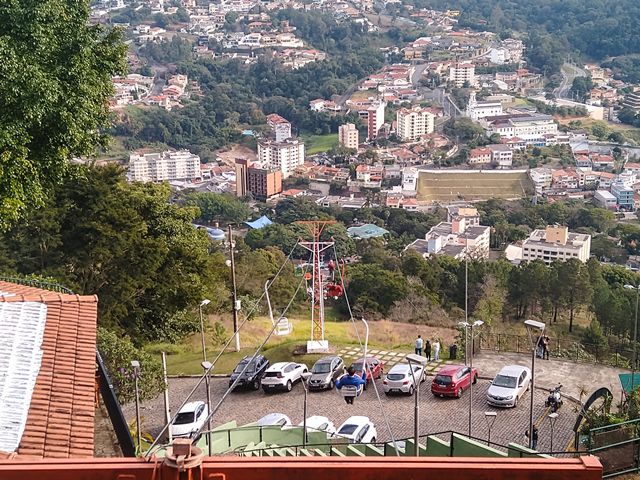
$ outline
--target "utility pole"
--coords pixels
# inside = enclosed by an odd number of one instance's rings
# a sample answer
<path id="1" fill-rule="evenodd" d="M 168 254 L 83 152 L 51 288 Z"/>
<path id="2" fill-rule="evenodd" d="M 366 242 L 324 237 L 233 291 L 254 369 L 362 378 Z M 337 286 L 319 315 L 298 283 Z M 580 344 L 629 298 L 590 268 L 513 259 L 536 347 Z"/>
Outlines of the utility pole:
<path id="1" fill-rule="evenodd" d="M 232 283 L 232 299 L 233 321 L 233 326 L 235 341 L 235 351 L 240 352 L 240 341 L 238 329 L 238 313 L 239 307 L 237 297 L 237 290 L 235 270 L 234 249 L 234 244 L 232 234 L 232 228 L 229 224 L 228 229 L 230 255 L 230 263 Z"/>
<path id="2" fill-rule="evenodd" d="M 166 352 L 162 352 L 162 365 L 163 371 L 164 393 L 164 397 L 165 419 L 165 425 L 168 425 L 171 421 L 169 402 L 168 379 L 167 380 Z M 172 443 L 172 435 L 170 427 L 168 430 L 168 439 L 169 443 Z"/>

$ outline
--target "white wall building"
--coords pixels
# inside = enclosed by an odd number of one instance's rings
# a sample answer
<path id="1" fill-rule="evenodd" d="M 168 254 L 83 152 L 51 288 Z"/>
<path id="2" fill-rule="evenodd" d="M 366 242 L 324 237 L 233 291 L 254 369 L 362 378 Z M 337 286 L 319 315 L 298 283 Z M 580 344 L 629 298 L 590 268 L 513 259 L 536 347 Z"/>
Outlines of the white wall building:
<path id="1" fill-rule="evenodd" d="M 539 144 L 543 147 L 546 143 L 544 136 L 548 134 L 557 134 L 558 130 L 558 126 L 552 116 L 540 114 L 515 114 L 511 115 L 504 115 L 492 117 L 487 117 L 481 120 L 488 136 L 498 133 L 502 138 L 510 139 L 516 137 L 523 140 L 526 144 Z"/>
<path id="2" fill-rule="evenodd" d="M 474 120 L 478 120 L 487 117 L 502 115 L 503 111 L 502 102 L 498 100 L 492 101 L 476 101 L 476 91 L 471 91 L 469 102 L 466 111 L 467 116 Z"/>
<path id="3" fill-rule="evenodd" d="M 339 126 L 338 131 L 338 137 L 340 145 L 346 148 L 353 149 L 357 150 L 359 146 L 359 134 L 358 130 L 353 123 L 348 123 L 343 125 Z"/>
<path id="4" fill-rule="evenodd" d="M 606 190 L 597 190 L 594 195 L 594 201 L 599 207 L 612 210 L 616 208 L 617 203 L 617 199 L 615 195 Z"/>
<path id="5" fill-rule="evenodd" d="M 402 169 L 402 190 L 407 191 L 417 191 L 417 186 L 419 174 L 418 169 L 414 167 L 407 167 Z"/>
<path id="6" fill-rule="evenodd" d="M 200 157 L 191 153 L 187 150 L 179 151 L 167 151 L 159 153 L 153 153 L 143 154 L 131 153 L 129 163 L 129 177 L 130 181 L 149 182 L 171 181 L 182 180 L 192 180 L 201 178 Z"/>
<path id="7" fill-rule="evenodd" d="M 276 142 L 281 142 L 291 137 L 291 123 L 281 116 L 277 114 L 271 114 L 266 117 L 268 126 L 271 128 L 272 132 L 275 137 Z"/>
<path id="8" fill-rule="evenodd" d="M 304 143 L 297 139 L 289 138 L 280 142 L 272 140 L 263 140 L 258 143 L 258 158 L 260 163 L 273 169 L 279 169 L 282 173 L 283 178 L 287 178 L 293 173 L 296 168 L 304 163 L 305 151 Z"/>
<path id="9" fill-rule="evenodd" d="M 397 126 L 397 134 L 400 139 L 404 141 L 411 141 L 416 140 L 423 135 L 433 133 L 435 129 L 435 115 L 429 109 L 416 106 L 411 108 L 403 108 L 398 110 L 396 114 Z"/>
<path id="10" fill-rule="evenodd" d="M 586 234 L 571 233 L 566 226 L 548 226 L 544 229 L 536 229 L 531 234 L 523 243 L 522 250 L 522 261 L 531 261 L 539 259 L 543 261 L 547 264 L 551 264 L 554 261 L 562 261 L 574 258 L 586 263 L 590 255 L 590 250 L 591 236 Z"/>
<path id="11" fill-rule="evenodd" d="M 458 63 L 450 66 L 449 71 L 449 81 L 457 87 L 463 87 L 465 83 L 469 86 L 476 86 L 475 71 L 475 65 L 471 63 Z"/>
<path id="12" fill-rule="evenodd" d="M 529 169 L 529 175 L 534 184 L 536 191 L 551 187 L 553 177 L 551 169 L 546 167 L 541 167 L 537 168 Z"/>

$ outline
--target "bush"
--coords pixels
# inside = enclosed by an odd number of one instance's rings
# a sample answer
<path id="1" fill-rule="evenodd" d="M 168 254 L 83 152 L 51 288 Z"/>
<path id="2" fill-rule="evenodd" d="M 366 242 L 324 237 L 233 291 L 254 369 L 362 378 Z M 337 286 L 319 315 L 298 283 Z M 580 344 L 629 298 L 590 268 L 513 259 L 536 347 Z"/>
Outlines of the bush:
<path id="1" fill-rule="evenodd" d="M 160 355 L 163 351 L 168 355 L 173 355 L 180 354 L 184 352 L 184 348 L 182 346 L 170 343 L 152 343 L 144 346 L 144 351 L 150 354 L 155 355 Z"/>
<path id="2" fill-rule="evenodd" d="M 129 338 L 120 336 L 115 333 L 99 326 L 97 341 L 98 347 L 115 388 L 119 400 L 122 404 L 127 403 L 135 399 L 135 394 L 133 370 L 131 366 L 131 360 L 140 361 L 139 392 L 141 399 L 149 399 L 158 395 L 163 389 L 163 380 L 161 363 L 149 353 L 135 347 Z"/>

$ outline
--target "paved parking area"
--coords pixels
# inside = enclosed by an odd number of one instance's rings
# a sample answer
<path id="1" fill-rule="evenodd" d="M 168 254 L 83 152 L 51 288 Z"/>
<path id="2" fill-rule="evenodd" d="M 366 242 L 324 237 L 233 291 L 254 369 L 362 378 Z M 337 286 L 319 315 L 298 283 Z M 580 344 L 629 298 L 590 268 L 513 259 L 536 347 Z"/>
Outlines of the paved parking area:
<path id="1" fill-rule="evenodd" d="M 395 439 L 413 436 L 414 397 L 405 396 L 385 396 L 382 391 L 382 381 L 378 379 L 376 383 L 381 398 L 382 410 L 372 386 L 352 405 L 347 405 L 337 391 L 310 392 L 308 399 L 308 415 L 323 415 L 331 419 L 337 427 L 351 415 L 367 415 L 375 423 L 378 433 L 378 442 L 392 439 L 385 425 L 385 414 L 388 419 Z M 235 392 L 229 396 L 213 419 L 213 426 L 235 419 L 239 425 L 255 421 L 267 413 L 280 412 L 287 414 L 295 424 L 302 421 L 303 403 L 303 388 L 298 383 L 290 393 L 264 394 L 262 390 Z M 491 433 L 492 442 L 504 444 L 511 442 L 526 444 L 524 433 L 528 427 L 530 397 L 528 393 L 521 399 L 518 407 L 510 409 L 496 409 L 486 404 L 486 392 L 489 380 L 480 380 L 474 388 L 472 411 L 472 436 L 485 439 L 488 435 L 484 412 L 496 411 L 498 415 Z M 420 395 L 420 435 L 453 430 L 466 435 L 468 429 L 469 391 L 460 400 L 434 398 L 429 389 L 431 377 L 422 384 Z M 572 427 L 576 416 L 570 403 L 566 403 L 561 410 L 555 427 L 554 450 L 563 450 L 573 438 Z M 544 403 L 547 393 L 539 389 L 534 395 L 534 417 L 540 433 L 538 449 L 544 451 L 550 449 L 550 428 Z M 162 396 L 142 404 L 143 429 L 155 436 L 160 432 L 163 420 L 163 401 Z M 176 409 L 182 399 L 193 387 L 198 379 L 191 378 L 176 378 L 170 380 L 171 409 Z M 214 378 L 211 387 L 212 403 L 216 403 L 224 393 L 228 384 L 228 378 Z M 207 399 L 203 385 L 194 395 L 194 399 Z M 134 417 L 134 408 L 131 404 L 124 408 L 128 420 Z"/>

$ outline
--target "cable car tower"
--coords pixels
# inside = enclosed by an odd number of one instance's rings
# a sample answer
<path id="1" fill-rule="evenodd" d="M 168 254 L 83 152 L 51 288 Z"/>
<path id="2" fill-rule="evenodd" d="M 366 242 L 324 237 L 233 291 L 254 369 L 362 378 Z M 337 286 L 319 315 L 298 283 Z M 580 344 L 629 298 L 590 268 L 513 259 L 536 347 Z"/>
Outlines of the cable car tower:
<path id="1" fill-rule="evenodd" d="M 324 333 L 324 313 L 325 281 L 321 267 L 321 259 L 323 252 L 334 246 L 334 241 L 321 241 L 320 238 L 325 227 L 330 224 L 335 224 L 335 221 L 299 221 L 298 223 L 306 227 L 312 237 L 313 241 L 299 241 L 299 245 L 312 253 L 312 278 L 311 301 L 312 305 L 311 316 L 311 337 L 307 344 L 307 353 L 323 353 L 328 352 L 328 342 L 325 338 Z"/>

